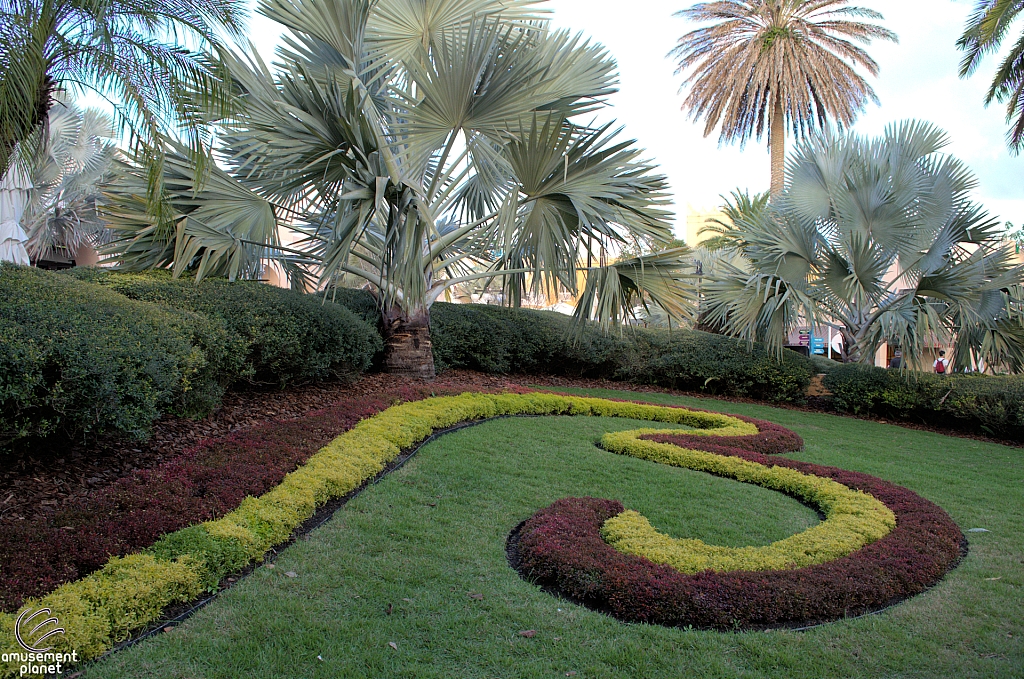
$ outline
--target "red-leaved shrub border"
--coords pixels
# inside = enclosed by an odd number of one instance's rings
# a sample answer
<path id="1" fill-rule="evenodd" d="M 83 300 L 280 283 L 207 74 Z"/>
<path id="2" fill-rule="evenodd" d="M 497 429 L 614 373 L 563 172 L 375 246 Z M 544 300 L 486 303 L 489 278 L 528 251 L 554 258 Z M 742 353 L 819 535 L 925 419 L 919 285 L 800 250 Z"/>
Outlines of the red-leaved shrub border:
<path id="1" fill-rule="evenodd" d="M 773 455 L 801 450 L 804 445 L 803 439 L 793 431 L 771 422 L 730 413 L 731 417 L 753 424 L 759 429 L 758 434 L 742 436 L 714 436 L 681 434 L 668 436 L 659 435 L 645 436 L 640 438 L 655 441 L 672 443 L 684 448 L 704 450 L 721 454 L 729 454 L 718 452 L 726 449 L 750 451 L 767 455 Z M 693 408 L 687 409 L 703 412 L 711 412 Z"/>
<path id="2" fill-rule="evenodd" d="M 330 407 L 295 419 L 267 422 L 223 437 L 208 439 L 154 468 L 137 471 L 85 497 L 77 498 L 31 519 L 0 522 L 0 611 L 16 611 L 26 597 L 41 596 L 102 567 L 113 556 L 123 556 L 151 546 L 161 535 L 201 522 L 218 518 L 236 509 L 246 496 L 259 496 L 279 484 L 286 474 L 294 470 L 325 445 L 363 419 L 376 414 L 401 401 L 413 401 L 436 395 L 454 395 L 466 391 L 466 386 L 437 384 L 419 387 L 400 387 L 386 392 L 342 400 Z M 489 389 L 471 385 L 471 391 L 485 392 Z"/>
<path id="3" fill-rule="evenodd" d="M 762 464 L 781 466 L 828 478 L 876 497 L 895 513 L 898 526 L 888 536 L 845 557 L 824 564 L 784 571 L 683 574 L 668 567 L 620 552 L 604 542 L 600 530 L 603 522 L 625 510 L 618 501 L 590 498 L 561 499 L 527 520 L 510 539 L 510 555 L 514 567 L 527 579 L 624 621 L 722 630 L 788 627 L 826 622 L 883 608 L 919 593 L 938 582 L 958 561 L 966 544 L 962 532 L 941 508 L 907 489 L 866 474 L 779 458 L 771 458 L 756 452 L 714 445 L 714 438 L 685 436 L 651 436 L 655 440 L 734 456 Z"/>
<path id="4" fill-rule="evenodd" d="M 738 436 L 715 436 L 682 434 L 669 437 L 645 436 L 640 438 L 662 442 L 670 442 L 685 448 L 704 450 L 721 454 L 728 454 L 719 451 L 726 449 L 738 449 L 772 455 L 801 450 L 804 445 L 803 439 L 795 432 L 772 422 L 731 413 L 729 416 L 754 425 L 759 429 L 758 434 Z M 649 404 L 649 402 L 614 398 L 605 398 L 612 402 Z M 686 410 L 719 414 L 718 412 L 686 406 Z M 574 395 L 566 392 L 552 391 L 552 393 L 570 396 Z"/>

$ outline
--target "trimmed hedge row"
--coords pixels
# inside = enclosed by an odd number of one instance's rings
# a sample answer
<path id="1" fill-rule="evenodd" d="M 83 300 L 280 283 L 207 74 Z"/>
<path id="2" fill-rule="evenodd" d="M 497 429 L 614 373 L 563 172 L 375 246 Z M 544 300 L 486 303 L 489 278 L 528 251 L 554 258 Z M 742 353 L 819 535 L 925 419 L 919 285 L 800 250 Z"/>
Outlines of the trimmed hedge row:
<path id="1" fill-rule="evenodd" d="M 129 299 L 101 287 L 33 268 L 0 264 L 0 445 L 28 437 L 42 437 L 60 433 L 70 435 L 115 429 L 142 438 L 152 422 L 165 411 L 192 415 L 208 411 L 218 400 L 222 390 L 216 379 L 216 361 L 211 362 L 203 347 L 217 347 L 214 356 L 227 349 L 228 339 L 225 331 L 197 314 L 164 309 Z"/>
<path id="2" fill-rule="evenodd" d="M 76 650 L 83 659 L 95 658 L 134 630 L 153 621 L 167 604 L 188 600 L 254 560 L 260 560 L 269 548 L 282 542 L 321 505 L 331 499 L 345 496 L 384 469 L 402 451 L 426 439 L 433 431 L 463 422 L 503 415 L 550 415 L 554 414 L 612 416 L 671 422 L 718 430 L 728 435 L 749 434 L 752 427 L 731 416 L 658 406 L 534 393 L 503 395 L 468 394 L 403 403 L 363 421 L 327 445 L 273 489 L 259 497 L 247 497 L 238 508 L 219 519 L 194 525 L 166 535 L 141 554 L 113 558 L 102 568 L 80 580 L 63 585 L 44 597 L 26 601 L 23 608 L 49 607 L 68 632 L 51 639 L 57 652 Z M 14 614 L 0 614 L 0 651 L 15 651 Z M 17 667 L 0 665 L 0 676 L 15 676 Z"/>
<path id="3" fill-rule="evenodd" d="M 994 376 L 975 374 L 958 374 L 902 373 L 869 366 L 855 365 L 839 365 L 825 375 L 822 383 L 832 394 L 833 407 L 838 411 L 874 415 L 891 419 L 918 422 L 984 432 L 995 436 L 1024 441 L 1024 376 Z"/>
<path id="4" fill-rule="evenodd" d="M 760 344 L 751 349 L 739 340 L 697 331 L 631 329 L 618 336 L 587 328 L 579 338 L 571 339 L 572 319 L 560 313 L 484 305 L 435 303 L 431 309 L 431 335 L 436 367 L 439 372 L 453 367 L 502 374 L 544 374 L 619 380 L 719 395 L 748 397 L 774 402 L 802 401 L 813 371 L 809 359 L 787 350 L 781 362 L 772 358 Z M 380 318 L 371 295 L 363 290 L 338 289 L 336 300 L 371 322 Z"/>
<path id="5" fill-rule="evenodd" d="M 1024 376 L 996 376 L 913 373 L 909 375 L 868 366 L 842 364 L 819 356 L 807 357 L 785 350 L 781 362 L 774 360 L 759 344 L 749 351 L 746 344 L 727 337 L 695 331 L 631 330 L 620 336 L 587 329 L 579 340 L 569 340 L 572 319 L 558 313 L 490 306 L 437 303 L 431 308 L 431 327 L 436 369 L 463 368 L 501 374 L 544 374 L 619 380 L 715 395 L 747 397 L 772 402 L 803 402 L 812 374 L 825 373 L 824 386 L 834 394 L 833 405 L 837 411 L 948 426 L 1024 441 Z M 337 289 L 337 301 L 376 326 L 380 317 L 372 296 L 363 290 Z"/>
<path id="6" fill-rule="evenodd" d="M 761 345 L 750 349 L 743 341 L 698 331 L 630 329 L 619 335 L 588 329 L 577 339 L 570 338 L 572 319 L 560 313 L 479 305 L 457 305 L 438 303 L 432 309 L 432 334 L 437 368 L 469 368 L 486 372 L 559 375 L 611 379 L 719 395 L 748 397 L 775 402 L 802 401 L 812 373 L 807 359 L 787 350 L 782 361 L 774 360 Z"/>
<path id="7" fill-rule="evenodd" d="M 880 500 L 896 515 L 896 529 L 881 539 L 835 561 L 791 570 L 771 571 L 704 572 L 687 576 L 672 568 L 620 552 L 603 540 L 601 530 L 605 522 L 625 511 L 618 501 L 590 498 L 561 499 L 528 519 L 511 538 L 513 564 L 525 579 L 555 589 L 563 595 L 624 621 L 723 630 L 768 628 L 820 623 L 879 609 L 919 593 L 938 582 L 958 562 L 965 540 L 959 528 L 942 509 L 907 489 L 865 474 L 764 455 L 735 447 L 727 454 L 763 465 L 774 465 L 830 479 Z M 695 441 L 713 448 L 713 440 Z M 689 436 L 684 445 L 696 447 Z"/>
<path id="8" fill-rule="evenodd" d="M 154 303 L 162 307 L 198 313 L 223 326 L 231 340 L 229 355 L 223 358 L 231 364 L 223 379 L 284 388 L 288 383 L 316 381 L 361 373 L 369 367 L 373 354 L 383 346 L 373 329 L 345 307 L 326 301 L 320 295 L 309 295 L 252 281 L 228 281 L 224 279 L 206 279 L 197 284 L 192 279 L 174 279 L 169 272 L 121 273 L 92 268 L 76 268 L 65 272 L 77 278 L 105 286 L 131 299 Z"/>
<path id="9" fill-rule="evenodd" d="M 704 472 L 775 490 L 797 498 L 821 511 L 827 517 L 820 524 L 766 546 L 733 548 L 707 544 L 697 539 L 676 539 L 657 531 L 644 516 L 634 511 L 626 511 L 606 521 L 601 530 L 604 541 L 622 552 L 643 557 L 655 563 L 668 565 L 683 573 L 694 574 L 709 570 L 724 572 L 782 570 L 824 563 L 849 554 L 889 534 L 895 526 L 895 516 L 880 501 L 831 480 L 775 465 L 764 465 L 735 457 L 639 439 L 650 432 L 640 430 L 606 434 L 601 445 L 611 452 Z"/>
<path id="10" fill-rule="evenodd" d="M 219 403 L 225 389 L 239 380 L 280 385 L 362 372 L 381 345 L 380 337 L 348 310 L 311 297 L 255 283 L 173 281 L 167 273 L 119 274 L 93 269 L 75 269 L 70 275 L 5 264 L 0 265 L 0 447 L 22 439 L 61 435 L 67 437 L 110 431 L 146 438 L 153 422 L 165 412 L 188 417 L 205 416 Z"/>

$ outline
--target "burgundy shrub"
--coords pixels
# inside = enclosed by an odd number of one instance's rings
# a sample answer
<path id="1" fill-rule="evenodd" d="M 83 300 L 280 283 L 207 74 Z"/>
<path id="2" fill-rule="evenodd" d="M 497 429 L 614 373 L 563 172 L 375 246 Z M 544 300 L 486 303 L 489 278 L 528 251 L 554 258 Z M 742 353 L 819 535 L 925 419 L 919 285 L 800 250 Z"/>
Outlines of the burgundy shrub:
<path id="1" fill-rule="evenodd" d="M 876 497 L 895 513 L 898 526 L 887 536 L 847 556 L 827 563 L 791 570 L 755 572 L 711 572 L 687 575 L 643 558 L 621 553 L 603 541 L 600 530 L 604 521 L 624 510 L 617 501 L 588 498 L 569 498 L 558 501 L 527 520 L 518 532 L 514 565 L 525 578 L 625 621 L 715 629 L 752 629 L 815 624 L 880 609 L 921 592 L 938 582 L 959 560 L 965 541 L 960 529 L 941 508 L 909 490 L 870 475 L 780 458 L 769 458 L 759 453 L 732 448 L 728 454 L 758 463 L 787 467 L 833 480 Z M 701 449 L 725 448 L 711 445 L 705 437 Z M 693 441 L 687 437 L 686 447 L 697 448 Z"/>
<path id="2" fill-rule="evenodd" d="M 84 497 L 74 498 L 59 508 L 45 510 L 34 518 L 22 520 L 0 519 L 0 611 L 15 611 L 27 597 L 43 596 L 64 583 L 76 580 L 102 567 L 111 556 L 122 556 L 146 548 L 163 535 L 199 522 L 218 518 L 234 510 L 246 496 L 258 496 L 268 491 L 326 444 L 361 421 L 399 402 L 413 401 L 436 395 L 455 395 L 466 390 L 461 386 L 434 385 L 427 387 L 406 386 L 370 396 L 342 400 L 328 408 L 294 419 L 268 422 L 199 443 L 155 467 L 138 471 Z M 473 386 L 473 391 L 484 392 L 489 389 Z"/>
<path id="3" fill-rule="evenodd" d="M 652 435 L 640 437 L 643 439 L 672 444 L 689 449 L 709 450 L 707 446 L 712 445 L 717 449 L 736 449 L 772 455 L 801 450 L 804 445 L 803 439 L 796 433 L 786 428 L 768 421 L 737 415 L 729 415 L 745 422 L 753 424 L 759 429 L 757 434 L 742 436 L 707 436 L 680 434 L 674 435 Z"/>

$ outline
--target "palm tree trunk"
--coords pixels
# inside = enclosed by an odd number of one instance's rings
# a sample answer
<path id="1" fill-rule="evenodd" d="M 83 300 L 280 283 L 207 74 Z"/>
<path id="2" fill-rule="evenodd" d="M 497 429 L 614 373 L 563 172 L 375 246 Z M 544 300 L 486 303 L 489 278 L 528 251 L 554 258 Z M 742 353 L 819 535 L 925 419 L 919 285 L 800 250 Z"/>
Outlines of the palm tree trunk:
<path id="1" fill-rule="evenodd" d="M 776 97 L 772 116 L 770 136 L 771 174 L 771 184 L 770 193 L 772 198 L 778 197 L 784 189 L 785 141 L 785 114 L 781 95 Z"/>
<path id="2" fill-rule="evenodd" d="M 430 320 L 429 309 L 424 309 L 410 314 L 400 307 L 396 305 L 383 313 L 384 360 L 386 373 L 430 379 L 436 376 L 430 335 Z"/>

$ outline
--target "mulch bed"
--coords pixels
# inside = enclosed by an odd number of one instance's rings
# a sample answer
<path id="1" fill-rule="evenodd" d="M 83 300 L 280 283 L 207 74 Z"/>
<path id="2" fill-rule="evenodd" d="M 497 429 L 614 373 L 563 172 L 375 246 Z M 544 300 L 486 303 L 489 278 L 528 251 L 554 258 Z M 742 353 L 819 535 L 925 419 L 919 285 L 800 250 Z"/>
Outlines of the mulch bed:
<path id="1" fill-rule="evenodd" d="M 595 498 L 565 498 L 538 512 L 514 530 L 507 545 L 511 564 L 525 579 L 623 621 L 720 630 L 759 629 L 813 625 L 885 608 L 919 593 L 937 583 L 966 553 L 966 539 L 951 518 L 939 507 L 910 490 L 866 474 L 770 456 L 785 439 L 784 428 L 772 424 L 772 434 L 731 438 L 734 445 L 723 445 L 727 440 L 688 435 L 656 435 L 642 438 L 740 458 L 768 466 L 776 465 L 831 479 L 879 499 L 896 514 L 897 526 L 889 535 L 849 555 L 824 564 L 782 571 L 742 572 L 705 572 L 690 576 L 640 557 L 621 553 L 602 540 L 601 527 L 606 520 L 625 510 L 620 501 Z"/>
<path id="2" fill-rule="evenodd" d="M 100 568 L 113 555 L 124 555 L 149 546 L 162 534 L 226 514 L 237 507 L 245 496 L 266 493 L 322 447 L 361 420 L 398 402 L 467 391 L 498 391 L 517 386 L 504 379 L 473 373 L 449 373 L 432 382 L 375 375 L 366 377 L 355 384 L 324 385 L 274 394 L 234 394 L 214 416 L 202 421 L 168 419 L 157 423 L 155 438 L 145 446 L 108 439 L 91 449 L 81 446 L 58 457 L 48 451 L 22 457 L 17 468 L 5 470 L 1 495 L 7 499 L 0 509 L 0 611 L 15 611 L 26 597 L 41 595 Z"/>
<path id="3" fill-rule="evenodd" d="M 468 371 L 450 371 L 431 381 L 377 374 L 365 375 L 353 383 L 326 383 L 269 392 L 249 391 L 228 393 L 216 413 L 200 421 L 168 417 L 155 423 L 153 437 L 144 442 L 107 437 L 76 443 L 55 443 L 5 456 L 0 474 L 0 611 L 14 610 L 25 597 L 42 594 L 99 568 L 113 554 L 126 554 L 149 545 L 162 533 L 216 517 L 234 509 L 244 496 L 265 493 L 316 451 L 362 418 L 401 400 L 468 391 L 497 391 L 535 384 L 556 387 L 586 387 L 681 393 L 609 381 L 527 376 L 503 377 Z"/>

